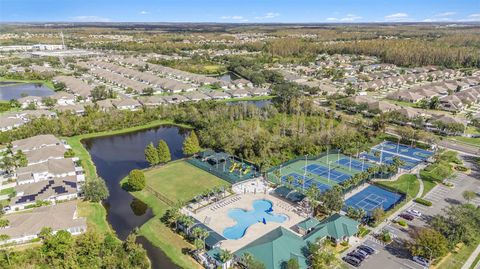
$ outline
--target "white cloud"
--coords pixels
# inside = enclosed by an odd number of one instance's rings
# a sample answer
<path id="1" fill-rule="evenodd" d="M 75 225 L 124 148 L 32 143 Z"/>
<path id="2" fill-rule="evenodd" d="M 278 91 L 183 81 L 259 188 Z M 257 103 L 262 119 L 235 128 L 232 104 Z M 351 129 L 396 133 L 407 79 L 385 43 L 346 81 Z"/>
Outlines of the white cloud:
<path id="1" fill-rule="evenodd" d="M 83 22 L 111 22 L 112 20 L 108 18 L 97 16 L 89 16 L 83 15 L 81 16 L 75 16 L 70 18 L 74 21 Z"/>
<path id="2" fill-rule="evenodd" d="M 467 17 L 471 18 L 480 18 L 480 13 L 476 13 L 478 14 L 472 14 Z"/>
<path id="3" fill-rule="evenodd" d="M 221 19 L 228 20 L 242 20 L 244 19 L 243 16 L 233 15 L 235 16 L 222 16 Z"/>
<path id="4" fill-rule="evenodd" d="M 436 17 L 447 17 L 452 16 L 456 14 L 456 12 L 442 12 L 444 13 L 440 13 L 433 15 Z"/>
<path id="5" fill-rule="evenodd" d="M 330 17 L 331 18 L 326 18 L 326 21 L 338 21 L 338 18 Z"/>
<path id="6" fill-rule="evenodd" d="M 265 15 L 261 16 L 254 17 L 257 19 L 270 19 L 280 16 L 280 14 L 276 12 L 269 12 L 267 13 Z"/>
<path id="7" fill-rule="evenodd" d="M 350 22 L 355 21 L 361 19 L 362 19 L 362 17 L 352 14 L 347 14 L 346 17 L 340 19 L 340 21 L 346 22 Z"/>
<path id="8" fill-rule="evenodd" d="M 151 12 L 145 11 L 140 11 L 139 14 L 142 15 L 146 15 L 150 13 Z"/>
<path id="9" fill-rule="evenodd" d="M 404 20 L 408 19 L 408 15 L 407 13 L 399 12 L 400 13 L 396 13 L 385 16 L 384 19 L 388 21 L 395 21 Z"/>

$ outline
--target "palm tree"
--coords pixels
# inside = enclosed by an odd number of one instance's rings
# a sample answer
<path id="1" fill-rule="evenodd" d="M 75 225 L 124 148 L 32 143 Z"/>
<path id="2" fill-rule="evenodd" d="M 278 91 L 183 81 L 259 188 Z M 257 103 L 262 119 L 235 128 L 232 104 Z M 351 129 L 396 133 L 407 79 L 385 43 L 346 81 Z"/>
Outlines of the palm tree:
<path id="1" fill-rule="evenodd" d="M 288 176 L 286 179 L 287 186 L 292 189 L 293 187 L 294 177 L 292 176 Z"/>
<path id="2" fill-rule="evenodd" d="M 243 253 L 243 254 L 241 258 L 241 262 L 248 268 L 254 261 L 254 258 L 252 254 L 248 252 L 247 252 Z"/>
<path id="3" fill-rule="evenodd" d="M 298 183 L 301 187 L 303 193 L 304 190 L 304 179 L 303 178 L 299 178 L 298 181 Z"/>
<path id="4" fill-rule="evenodd" d="M 221 249 L 219 255 L 220 260 L 222 263 L 226 263 L 227 262 L 233 258 L 233 255 L 229 250 Z"/>
<path id="5" fill-rule="evenodd" d="M 195 222 L 192 217 L 184 215 L 182 215 L 179 221 L 181 222 L 185 229 L 186 235 L 187 233 L 188 235 L 191 225 L 192 227 Z"/>
<path id="6" fill-rule="evenodd" d="M 192 229 L 191 235 L 196 238 L 199 239 L 203 242 L 203 248 L 205 248 L 205 240 L 208 236 L 209 234 L 207 230 L 200 227 L 196 227 Z"/>
<path id="7" fill-rule="evenodd" d="M 405 161 L 401 159 L 397 156 L 396 156 L 394 157 L 393 158 L 393 165 L 397 168 L 395 169 L 398 173 L 398 168 L 403 166 L 404 164 L 405 166 Z"/>
<path id="8" fill-rule="evenodd" d="M 172 225 L 174 222 L 175 224 L 175 232 L 178 228 L 178 222 L 181 216 L 180 212 L 178 207 L 174 207 L 169 210 L 168 211 L 166 215 L 166 220 L 169 225 Z"/>

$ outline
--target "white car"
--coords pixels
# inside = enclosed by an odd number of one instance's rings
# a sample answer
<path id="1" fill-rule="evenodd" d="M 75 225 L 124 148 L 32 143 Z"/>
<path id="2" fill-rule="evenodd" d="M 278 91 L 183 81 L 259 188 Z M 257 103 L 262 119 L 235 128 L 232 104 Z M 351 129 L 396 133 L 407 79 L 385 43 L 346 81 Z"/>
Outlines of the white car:
<path id="1" fill-rule="evenodd" d="M 422 213 L 418 211 L 413 209 L 409 209 L 408 211 L 407 209 L 407 213 L 411 214 L 412 215 L 417 217 L 421 217 L 422 215 Z"/>
<path id="2" fill-rule="evenodd" d="M 428 260 L 422 257 L 418 256 L 415 256 L 411 259 L 414 261 L 423 266 L 425 267 L 423 268 L 428 268 L 430 263 L 429 262 Z"/>

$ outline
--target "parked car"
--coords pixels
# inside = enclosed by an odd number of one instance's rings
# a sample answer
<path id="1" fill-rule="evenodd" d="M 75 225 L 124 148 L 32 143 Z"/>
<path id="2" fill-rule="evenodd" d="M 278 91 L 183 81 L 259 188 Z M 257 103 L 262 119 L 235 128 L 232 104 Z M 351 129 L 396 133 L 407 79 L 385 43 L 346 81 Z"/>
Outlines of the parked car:
<path id="1" fill-rule="evenodd" d="M 366 252 L 362 250 L 357 248 L 354 252 L 359 254 L 365 257 L 364 258 L 364 259 L 367 258 L 368 258 L 369 254 Z"/>
<path id="2" fill-rule="evenodd" d="M 422 257 L 418 256 L 414 256 L 412 259 L 412 260 L 425 267 L 426 268 L 428 268 L 430 263 L 429 262 L 428 260 Z"/>
<path id="3" fill-rule="evenodd" d="M 365 245 L 361 245 L 357 248 L 359 249 L 369 254 L 369 255 L 373 255 L 373 254 L 377 253 L 377 250 L 369 246 Z"/>
<path id="4" fill-rule="evenodd" d="M 414 219 L 414 216 L 406 213 L 403 213 L 399 215 L 401 217 L 405 219 L 410 221 Z"/>
<path id="5" fill-rule="evenodd" d="M 358 267 L 361 263 L 362 261 L 351 256 L 347 256 L 343 257 L 343 260 L 348 263 L 352 265 L 353 266 Z"/>
<path id="6" fill-rule="evenodd" d="M 351 251 L 348 255 L 347 253 L 347 256 L 350 256 L 355 258 L 361 261 L 362 261 L 367 257 L 365 257 L 361 254 L 354 251 L 352 253 Z"/>
<path id="7" fill-rule="evenodd" d="M 413 209 L 409 209 L 408 211 L 407 209 L 407 213 L 414 216 L 419 217 L 423 216 L 422 215 L 422 213 L 418 211 Z"/>

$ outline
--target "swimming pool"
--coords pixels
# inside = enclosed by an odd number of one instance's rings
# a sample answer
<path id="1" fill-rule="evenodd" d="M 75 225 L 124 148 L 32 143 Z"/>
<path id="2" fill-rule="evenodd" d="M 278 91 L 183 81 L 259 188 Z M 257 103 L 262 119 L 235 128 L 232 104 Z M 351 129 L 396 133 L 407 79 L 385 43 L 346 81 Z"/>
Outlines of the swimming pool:
<path id="1" fill-rule="evenodd" d="M 224 229 L 223 234 L 225 238 L 234 240 L 242 238 L 245 234 L 246 230 L 252 225 L 256 223 L 261 223 L 262 225 L 269 222 L 274 222 L 281 223 L 287 220 L 289 218 L 285 215 L 281 214 L 273 214 L 272 203 L 270 200 L 255 200 L 253 203 L 253 210 L 247 211 L 238 208 L 230 209 L 228 212 L 228 216 L 237 222 L 236 225 Z"/>

